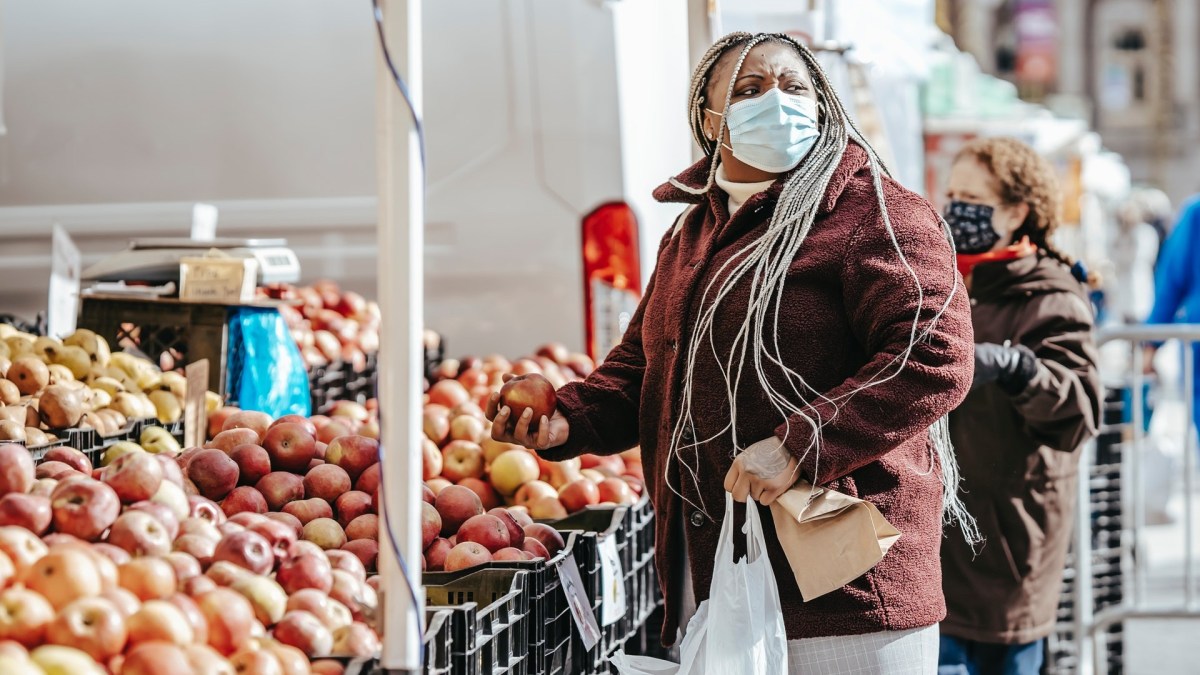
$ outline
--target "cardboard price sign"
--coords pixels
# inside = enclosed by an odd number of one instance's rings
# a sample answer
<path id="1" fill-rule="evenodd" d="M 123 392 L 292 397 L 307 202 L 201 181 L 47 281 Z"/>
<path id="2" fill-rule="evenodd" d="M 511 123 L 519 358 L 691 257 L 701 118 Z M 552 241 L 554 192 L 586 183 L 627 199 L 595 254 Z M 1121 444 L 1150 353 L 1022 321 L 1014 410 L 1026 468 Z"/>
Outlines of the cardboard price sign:
<path id="1" fill-rule="evenodd" d="M 588 600 L 574 555 L 570 554 L 557 565 L 561 586 L 566 598 L 577 629 L 583 641 L 585 649 L 591 651 L 599 641 L 601 637 L 600 629 Z"/>
<path id="2" fill-rule="evenodd" d="M 625 615 L 627 608 L 623 566 L 616 547 L 616 539 L 610 536 L 602 540 L 599 545 L 599 550 L 601 565 L 601 583 L 603 599 L 601 606 L 601 624 L 606 627 L 615 623 Z"/>
<path id="3" fill-rule="evenodd" d="M 209 363 L 207 359 L 203 359 L 185 366 L 185 375 L 187 387 L 184 405 L 184 447 L 199 447 L 204 444 L 207 427 L 207 414 L 205 400 L 205 396 L 208 384 Z"/>

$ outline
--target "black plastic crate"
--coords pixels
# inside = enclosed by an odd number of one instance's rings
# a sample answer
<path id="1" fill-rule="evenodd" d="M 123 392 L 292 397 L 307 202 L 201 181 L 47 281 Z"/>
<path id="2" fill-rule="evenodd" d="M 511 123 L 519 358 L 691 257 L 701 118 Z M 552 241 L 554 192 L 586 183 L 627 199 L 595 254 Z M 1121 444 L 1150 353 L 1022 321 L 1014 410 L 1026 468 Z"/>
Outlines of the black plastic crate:
<path id="1" fill-rule="evenodd" d="M 452 672 L 456 675 L 527 675 L 531 672 L 529 659 L 530 595 L 526 571 L 515 569 L 490 569 L 477 571 L 445 584 L 437 585 L 426 582 L 425 588 L 427 608 L 448 611 L 453 645 L 450 655 Z"/>
<path id="2" fill-rule="evenodd" d="M 530 672 L 539 673 L 565 672 L 569 665 L 569 645 L 573 629 L 573 621 L 561 585 L 557 566 L 573 553 L 578 534 L 574 532 L 565 532 L 564 537 L 564 548 L 548 561 L 544 560 L 521 562 L 493 562 L 457 572 L 429 572 L 422 574 L 425 584 L 444 585 L 480 570 L 522 570 L 528 573 L 527 588 L 530 598 L 530 611 L 529 650 Z"/>
<path id="3" fill-rule="evenodd" d="M 324 413 L 331 409 L 335 402 L 346 399 L 345 385 L 346 381 L 346 370 L 341 361 L 313 368 L 309 373 L 311 403 L 313 413 Z"/>

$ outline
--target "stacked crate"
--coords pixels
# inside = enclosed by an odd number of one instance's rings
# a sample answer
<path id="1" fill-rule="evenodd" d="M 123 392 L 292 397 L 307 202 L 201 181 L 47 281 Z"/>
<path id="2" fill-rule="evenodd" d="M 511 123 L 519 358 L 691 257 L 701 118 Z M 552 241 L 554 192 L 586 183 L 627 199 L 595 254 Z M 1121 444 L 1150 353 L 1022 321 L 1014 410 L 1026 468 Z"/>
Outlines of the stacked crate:
<path id="1" fill-rule="evenodd" d="M 1101 431 L 1096 440 L 1088 478 L 1089 506 L 1092 521 L 1091 560 L 1093 611 L 1097 612 L 1122 603 L 1125 584 L 1123 562 L 1130 554 L 1129 545 L 1122 537 L 1122 526 L 1125 515 L 1123 500 L 1123 456 L 1127 438 L 1131 437 L 1128 388 L 1110 388 L 1106 394 Z M 1047 641 L 1047 656 L 1044 671 L 1048 675 L 1073 675 L 1080 672 L 1079 637 L 1075 635 L 1075 591 L 1078 580 L 1076 561 L 1077 552 L 1073 549 L 1068 553 L 1063 589 L 1058 610 L 1058 628 Z M 1124 660 L 1123 626 L 1118 625 L 1109 630 L 1106 640 L 1109 673 L 1117 675 L 1123 672 Z"/>

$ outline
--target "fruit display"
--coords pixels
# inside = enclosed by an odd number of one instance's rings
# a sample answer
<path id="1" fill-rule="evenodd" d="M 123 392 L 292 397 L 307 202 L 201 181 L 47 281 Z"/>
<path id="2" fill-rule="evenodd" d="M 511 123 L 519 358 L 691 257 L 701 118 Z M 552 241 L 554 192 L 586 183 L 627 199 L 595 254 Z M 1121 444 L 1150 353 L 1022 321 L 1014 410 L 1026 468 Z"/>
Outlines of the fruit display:
<path id="1" fill-rule="evenodd" d="M 381 642 L 371 626 L 377 607 L 378 578 L 373 576 L 378 549 L 378 442 L 353 433 L 321 442 L 316 435 L 333 420 L 290 417 L 272 420 L 263 413 L 227 410 L 218 433 L 204 446 L 179 452 L 151 433 L 142 445 L 124 440 L 109 447 L 96 467 L 78 450 L 54 447 L 36 467 L 25 445 L 0 443 L 0 672 L 143 673 L 286 673 L 341 672 L 332 660 L 318 667 L 310 660 L 333 656 L 365 657 L 377 654 Z M 346 426 L 363 426 L 344 417 Z"/>
<path id="2" fill-rule="evenodd" d="M 516 418 L 527 408 L 533 408 L 535 421 L 552 414 L 556 405 L 555 389 L 590 372 L 594 364 L 586 356 L 569 353 L 562 345 L 546 345 L 533 357 L 511 361 L 499 356 L 444 361 L 435 368 L 436 381 L 426 391 L 423 415 L 424 434 L 422 461 L 426 492 L 422 515 L 425 570 L 454 571 L 489 562 L 553 557 L 565 544 L 555 529 L 536 520 L 556 520 L 596 504 L 633 504 L 645 486 L 639 449 L 608 457 L 589 455 L 561 462 L 549 462 L 526 448 L 492 440 L 490 423 L 482 412 L 495 392 Z"/>
<path id="3" fill-rule="evenodd" d="M 295 301 L 297 305 L 281 305 L 280 310 L 292 333 L 309 368 L 340 362 L 350 364 L 357 373 L 365 369 L 367 356 L 379 350 L 380 307 L 373 301 L 367 301 L 358 293 L 343 290 L 333 281 L 319 281 L 308 287 L 278 284 L 258 289 L 263 296 L 286 301 Z"/>
<path id="4" fill-rule="evenodd" d="M 31 447 L 39 447 L 56 440 L 56 431 L 79 428 L 96 430 L 103 436 L 110 437 L 126 429 L 130 420 L 154 419 L 170 423 L 181 420 L 187 381 L 181 373 L 161 370 L 151 362 L 123 352 L 113 352 L 104 338 L 89 330 L 80 329 L 63 340 L 23 333 L 0 323 L 0 441 L 18 442 Z M 206 406 L 210 412 L 221 406 L 221 400 L 214 392 L 206 392 Z"/>

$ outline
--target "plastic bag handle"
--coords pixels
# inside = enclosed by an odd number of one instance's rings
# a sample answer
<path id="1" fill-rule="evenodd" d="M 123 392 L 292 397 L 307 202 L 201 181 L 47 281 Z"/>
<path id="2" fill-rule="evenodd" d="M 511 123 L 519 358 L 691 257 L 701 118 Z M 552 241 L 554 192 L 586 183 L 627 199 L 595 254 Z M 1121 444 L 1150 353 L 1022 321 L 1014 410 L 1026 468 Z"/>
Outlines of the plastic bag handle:
<path id="1" fill-rule="evenodd" d="M 747 562 L 753 562 L 766 552 L 765 537 L 762 526 L 761 517 L 758 511 L 757 503 L 749 499 L 746 503 L 746 521 L 743 528 L 743 532 L 746 536 Z"/>

